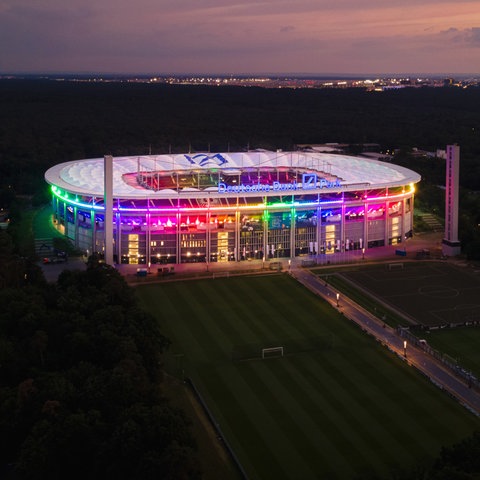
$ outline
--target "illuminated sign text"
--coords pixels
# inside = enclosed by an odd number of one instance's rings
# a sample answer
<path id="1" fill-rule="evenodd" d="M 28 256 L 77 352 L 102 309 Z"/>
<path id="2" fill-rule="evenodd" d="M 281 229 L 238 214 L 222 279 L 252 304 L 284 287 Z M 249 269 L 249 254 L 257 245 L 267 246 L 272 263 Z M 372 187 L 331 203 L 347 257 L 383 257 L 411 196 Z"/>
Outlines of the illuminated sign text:
<path id="1" fill-rule="evenodd" d="M 336 188 L 342 186 L 338 179 L 334 181 L 329 181 L 323 178 L 317 181 L 316 175 L 312 174 L 311 177 L 316 177 L 312 180 L 310 176 L 304 175 L 304 182 L 301 184 L 296 182 L 288 183 L 283 183 L 275 181 L 270 184 L 255 184 L 247 185 L 243 184 L 237 185 L 228 185 L 222 182 L 218 184 L 218 193 L 224 194 L 227 193 L 247 193 L 264 192 L 277 191 L 281 192 L 285 191 L 308 190 L 318 188 Z"/>

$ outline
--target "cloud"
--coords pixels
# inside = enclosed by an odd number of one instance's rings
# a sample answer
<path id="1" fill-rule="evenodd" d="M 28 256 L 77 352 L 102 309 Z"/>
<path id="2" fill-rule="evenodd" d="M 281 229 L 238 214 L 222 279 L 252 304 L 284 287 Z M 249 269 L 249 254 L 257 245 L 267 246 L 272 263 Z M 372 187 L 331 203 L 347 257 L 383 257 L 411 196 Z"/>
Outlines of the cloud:
<path id="1" fill-rule="evenodd" d="M 439 37 L 446 45 L 461 46 L 480 47 L 480 27 L 476 27 L 460 30 L 454 27 L 448 29 L 439 33 Z"/>
<path id="2" fill-rule="evenodd" d="M 273 71 L 363 71 L 373 68 L 377 71 L 386 71 L 395 65 L 398 72 L 427 61 L 433 67 L 434 58 L 440 69 L 447 61 L 464 62 L 464 70 L 478 64 L 470 57 L 480 43 L 478 0 L 405 0 L 401 2 L 390 0 L 214 0 L 101 0 L 0 0 L 0 69 L 4 71 L 53 70 L 70 69 L 112 71 L 183 71 L 206 70 L 244 72 L 268 70 Z"/>
<path id="3" fill-rule="evenodd" d="M 473 46 L 480 46 L 480 27 L 475 27 L 471 29 L 469 38 L 470 42 Z"/>

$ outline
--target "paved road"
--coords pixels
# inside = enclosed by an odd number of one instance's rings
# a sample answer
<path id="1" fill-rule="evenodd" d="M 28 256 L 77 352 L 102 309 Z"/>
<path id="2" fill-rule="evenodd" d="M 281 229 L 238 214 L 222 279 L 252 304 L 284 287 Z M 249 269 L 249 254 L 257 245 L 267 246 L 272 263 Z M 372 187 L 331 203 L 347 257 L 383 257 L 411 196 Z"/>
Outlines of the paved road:
<path id="1" fill-rule="evenodd" d="M 347 318 L 355 322 L 365 331 L 374 337 L 392 352 L 417 369 L 430 379 L 433 383 L 455 398 L 475 415 L 480 416 L 480 393 L 469 387 L 466 381 L 456 376 L 440 362 L 424 351 L 412 345 L 407 345 L 404 349 L 404 339 L 398 334 L 396 330 L 386 325 L 380 320 L 347 298 L 340 296 L 337 303 L 337 291 L 309 271 L 298 268 L 292 268 L 291 275 L 308 288 L 328 301 L 334 308 L 338 308 Z"/>

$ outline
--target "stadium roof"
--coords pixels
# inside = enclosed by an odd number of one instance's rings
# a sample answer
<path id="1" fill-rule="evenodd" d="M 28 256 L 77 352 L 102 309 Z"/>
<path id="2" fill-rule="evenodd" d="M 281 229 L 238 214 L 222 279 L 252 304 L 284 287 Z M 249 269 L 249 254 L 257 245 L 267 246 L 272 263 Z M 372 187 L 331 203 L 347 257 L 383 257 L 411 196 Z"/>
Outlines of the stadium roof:
<path id="1" fill-rule="evenodd" d="M 212 173 L 223 172 L 232 174 L 251 168 L 292 169 L 317 173 L 321 177 L 337 178 L 341 186 L 336 188 L 341 191 L 348 190 L 381 188 L 398 186 L 420 182 L 420 175 L 406 168 L 389 163 L 347 155 L 309 152 L 294 152 L 251 151 L 230 153 L 192 153 L 186 154 L 113 157 L 113 194 L 115 198 L 156 198 L 181 194 L 193 194 L 201 191 L 189 188 L 179 192 L 171 189 L 156 191 L 150 190 L 126 181 L 126 176 L 141 172 L 159 172 L 160 175 L 193 172 L 198 173 L 204 171 Z M 103 196 L 104 186 L 104 158 L 97 158 L 61 163 L 51 168 L 44 174 L 47 182 L 75 194 L 90 196 Z M 202 193 L 217 193 L 216 187 L 202 190 Z"/>

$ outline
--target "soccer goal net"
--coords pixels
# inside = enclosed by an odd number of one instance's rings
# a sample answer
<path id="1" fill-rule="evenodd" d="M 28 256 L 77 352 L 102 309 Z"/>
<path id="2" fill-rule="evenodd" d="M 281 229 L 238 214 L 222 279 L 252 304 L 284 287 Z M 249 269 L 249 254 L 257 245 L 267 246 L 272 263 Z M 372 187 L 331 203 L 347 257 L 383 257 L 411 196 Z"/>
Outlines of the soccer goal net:
<path id="1" fill-rule="evenodd" d="M 387 264 L 387 268 L 389 271 L 394 270 L 403 270 L 404 268 L 404 263 L 401 263 L 397 262 L 395 263 L 391 263 Z"/>
<path id="2" fill-rule="evenodd" d="M 282 346 L 277 346 L 279 347 L 274 347 L 262 348 L 262 359 L 276 357 L 283 357 L 284 355 L 284 347 Z"/>
<path id="3" fill-rule="evenodd" d="M 241 361 L 270 358 L 275 357 L 283 357 L 285 353 L 289 356 L 301 353 L 316 351 L 324 351 L 334 349 L 334 335 L 330 333 L 322 336 L 291 339 L 275 339 L 274 341 L 266 343 L 257 343 L 237 345 L 232 348 L 231 357 L 232 361 Z M 264 345 L 271 345 L 267 347 Z"/>

